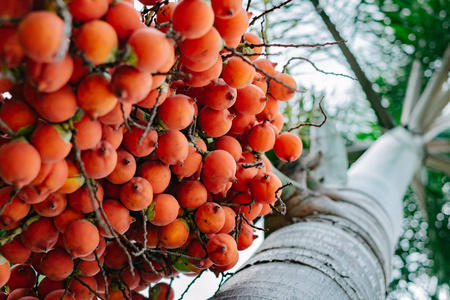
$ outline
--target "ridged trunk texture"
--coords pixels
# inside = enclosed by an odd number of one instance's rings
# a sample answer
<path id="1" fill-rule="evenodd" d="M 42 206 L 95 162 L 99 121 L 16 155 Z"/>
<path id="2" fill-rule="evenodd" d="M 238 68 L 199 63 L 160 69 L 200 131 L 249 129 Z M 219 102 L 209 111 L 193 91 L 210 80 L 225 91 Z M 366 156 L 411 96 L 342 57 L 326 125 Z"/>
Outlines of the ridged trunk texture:
<path id="1" fill-rule="evenodd" d="M 396 128 L 383 136 L 368 150 L 348 172 L 348 184 L 344 187 L 326 191 L 327 196 L 314 194 L 302 199 L 297 199 L 295 223 L 272 233 L 248 262 L 232 277 L 223 286 L 213 299 L 357 299 L 385 299 L 391 271 L 391 260 L 401 228 L 403 196 L 413 175 L 423 158 L 422 144 L 420 140 L 402 128 Z"/>

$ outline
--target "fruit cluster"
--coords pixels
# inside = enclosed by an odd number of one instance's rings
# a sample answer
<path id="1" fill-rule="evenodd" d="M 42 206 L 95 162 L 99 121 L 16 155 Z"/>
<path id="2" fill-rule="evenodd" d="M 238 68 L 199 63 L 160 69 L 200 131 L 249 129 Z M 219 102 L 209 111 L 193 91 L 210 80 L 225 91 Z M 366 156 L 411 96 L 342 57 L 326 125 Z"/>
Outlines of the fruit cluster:
<path id="1" fill-rule="evenodd" d="M 283 186 L 263 153 L 272 149 L 281 160 L 294 161 L 302 152 L 302 141 L 292 133 L 281 133 L 283 118 L 279 110 L 279 101 L 286 101 L 294 96 L 297 86 L 291 75 L 275 71 L 275 64 L 264 58 L 258 58 L 264 44 L 256 34 L 248 32 L 250 13 L 243 8 L 241 0 L 212 0 L 210 5 L 200 0 L 183 0 L 177 3 L 140 0 L 145 6 L 140 14 L 134 7 L 133 1 L 83 0 L 62 1 L 24 0 L 2 2 L 0 9 L 0 180 L 0 288 L 0 299 L 38 299 L 90 299 L 97 297 L 112 299 L 139 299 L 144 297 L 136 293 L 150 285 L 154 299 L 171 299 L 174 291 L 159 279 L 175 276 L 179 272 L 195 275 L 208 268 L 218 273 L 232 268 L 238 260 L 238 251 L 248 248 L 255 238 L 253 220 L 271 212 Z"/>

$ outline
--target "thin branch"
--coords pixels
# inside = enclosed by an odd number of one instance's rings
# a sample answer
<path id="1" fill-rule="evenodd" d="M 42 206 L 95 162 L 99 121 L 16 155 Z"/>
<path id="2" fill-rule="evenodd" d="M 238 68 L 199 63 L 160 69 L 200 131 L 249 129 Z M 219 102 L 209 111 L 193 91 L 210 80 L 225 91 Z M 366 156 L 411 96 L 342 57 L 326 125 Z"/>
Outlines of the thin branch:
<path id="1" fill-rule="evenodd" d="M 308 123 L 302 123 L 298 125 L 287 130 L 287 132 L 289 132 L 304 126 L 308 126 L 321 127 L 324 125 L 327 119 L 327 116 L 323 109 L 322 104 L 323 99 L 323 96 L 319 103 L 319 106 L 320 110 L 324 117 L 324 119 L 320 124 Z"/>
<path id="2" fill-rule="evenodd" d="M 329 72 L 319 69 L 315 64 L 315 63 L 310 60 L 306 58 L 300 57 L 291 57 L 283 67 L 282 73 L 283 71 L 283 74 L 286 70 L 290 62 L 294 60 L 302 60 L 307 62 L 311 64 L 314 69 L 319 72 L 328 75 L 332 75 L 345 77 L 349 78 L 353 80 L 357 80 L 351 76 L 339 73 Z"/>
<path id="3" fill-rule="evenodd" d="M 251 48 L 260 47 L 272 47 L 293 48 L 311 48 L 327 46 L 332 45 L 338 45 L 345 44 L 346 41 L 342 40 L 338 40 L 340 41 L 332 42 L 321 43 L 311 44 L 289 44 L 269 43 L 263 43 L 257 44 L 247 43 L 249 42 L 243 43 L 245 47 L 246 46 L 247 46 Z"/>
<path id="4" fill-rule="evenodd" d="M 249 11 L 251 4 L 252 0 L 248 0 L 247 4 L 246 11 Z"/>
<path id="5" fill-rule="evenodd" d="M 253 25 L 258 19 L 266 15 L 271 12 L 275 11 L 275 10 L 280 8 L 291 2 L 292 2 L 292 0 L 288 0 L 284 2 L 283 2 L 280 4 L 271 8 L 272 9 L 265 10 L 264 12 L 257 16 L 253 18 L 251 22 L 249 23 L 249 27 Z"/>
<path id="6" fill-rule="evenodd" d="M 179 299 L 180 300 L 182 300 L 183 299 L 185 294 L 186 294 L 196 281 L 196 280 L 200 278 L 207 269 L 203 269 L 189 284 L 182 294 L 181 295 Z"/>

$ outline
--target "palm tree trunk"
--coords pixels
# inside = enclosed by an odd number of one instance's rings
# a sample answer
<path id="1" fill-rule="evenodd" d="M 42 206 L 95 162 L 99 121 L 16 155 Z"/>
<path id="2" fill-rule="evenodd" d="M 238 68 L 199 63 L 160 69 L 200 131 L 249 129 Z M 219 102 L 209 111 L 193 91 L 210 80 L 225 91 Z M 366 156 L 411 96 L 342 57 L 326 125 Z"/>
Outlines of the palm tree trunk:
<path id="1" fill-rule="evenodd" d="M 253 257 L 232 277 L 223 286 L 213 299 L 384 299 L 390 279 L 391 261 L 395 246 L 401 230 L 403 196 L 417 168 L 423 160 L 422 141 L 402 128 L 396 128 L 381 137 L 357 162 L 348 172 L 348 183 L 345 187 L 326 191 L 327 196 L 312 194 L 307 196 L 291 197 L 291 201 L 297 201 L 295 223 L 274 232 L 266 239 Z"/>

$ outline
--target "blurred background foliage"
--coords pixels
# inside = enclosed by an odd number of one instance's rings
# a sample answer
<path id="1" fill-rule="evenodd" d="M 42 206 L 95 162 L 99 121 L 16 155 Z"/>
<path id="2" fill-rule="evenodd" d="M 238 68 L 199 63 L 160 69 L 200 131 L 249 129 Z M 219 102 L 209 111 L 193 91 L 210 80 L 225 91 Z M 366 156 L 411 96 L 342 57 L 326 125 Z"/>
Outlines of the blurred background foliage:
<path id="1" fill-rule="evenodd" d="M 399 124 L 408 79 L 414 59 L 420 60 L 422 67 L 422 89 L 436 69 L 440 67 L 442 55 L 450 42 L 450 0 L 320 0 L 320 6 L 328 15 L 342 36 L 381 99 L 382 104 Z M 393 262 L 394 269 L 388 299 L 450 299 L 450 175 L 424 169 L 421 174 L 425 189 L 425 209 L 419 205 L 418 196 L 411 191 L 404 197 L 404 232 L 399 241 Z M 288 103 L 283 107 L 287 129 L 298 123 L 320 118 L 318 102 L 324 96 L 327 115 L 335 120 L 337 129 L 346 141 L 349 149 L 356 145 L 366 145 L 380 136 L 384 130 L 379 124 L 358 82 L 343 76 L 354 76 L 337 45 L 324 47 L 283 48 L 267 47 L 266 52 L 275 55 L 269 58 L 278 61 L 278 70 L 292 57 L 306 58 L 291 61 L 287 69 L 306 90 L 294 101 Z M 269 43 L 315 44 L 334 41 L 312 4 L 312 0 L 293 1 L 255 22 L 254 31 L 264 35 Z M 331 76 L 338 86 L 344 80 L 348 88 L 343 96 L 334 87 L 322 89 L 313 85 L 318 76 L 326 76 L 329 83 Z M 252 3 L 253 10 L 260 13 L 282 2 L 266 1 Z M 301 127 L 300 134 L 307 144 L 308 127 Z M 450 131 L 441 136 L 450 138 Z"/>

